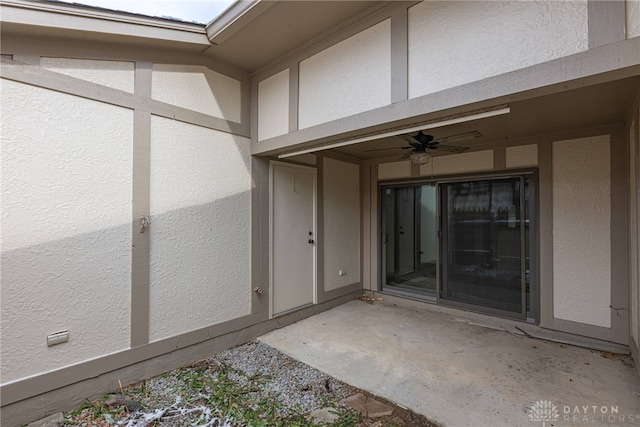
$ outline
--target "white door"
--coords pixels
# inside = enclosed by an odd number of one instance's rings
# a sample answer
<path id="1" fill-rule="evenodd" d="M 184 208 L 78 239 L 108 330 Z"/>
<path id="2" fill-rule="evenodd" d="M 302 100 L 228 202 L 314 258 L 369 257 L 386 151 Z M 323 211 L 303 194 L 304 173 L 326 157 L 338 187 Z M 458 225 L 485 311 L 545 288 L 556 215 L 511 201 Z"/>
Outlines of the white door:
<path id="1" fill-rule="evenodd" d="M 272 164 L 271 175 L 271 262 L 272 272 L 271 295 L 271 307 L 272 315 L 276 315 L 314 303 L 315 290 L 315 261 L 316 257 L 315 242 L 315 219 L 316 173 L 315 169 L 290 165 Z"/>

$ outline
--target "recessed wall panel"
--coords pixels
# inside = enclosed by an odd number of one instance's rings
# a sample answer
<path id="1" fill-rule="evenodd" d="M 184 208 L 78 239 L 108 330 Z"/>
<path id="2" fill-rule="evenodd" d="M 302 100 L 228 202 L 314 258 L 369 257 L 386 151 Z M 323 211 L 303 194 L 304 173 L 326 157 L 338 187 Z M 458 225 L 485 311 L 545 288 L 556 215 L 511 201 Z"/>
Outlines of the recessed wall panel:
<path id="1" fill-rule="evenodd" d="M 324 290 L 328 291 L 352 284 L 360 281 L 360 174 L 359 165 L 325 158 L 323 162 L 324 256 Z"/>
<path id="2" fill-rule="evenodd" d="M 202 66 L 192 65 L 160 64 L 156 63 L 153 67 L 152 76 L 152 98 L 156 100 L 235 122 L 241 122 L 241 82 Z"/>
<path id="3" fill-rule="evenodd" d="M 258 85 L 258 139 L 262 140 L 285 134 L 289 132 L 289 69 L 286 69 L 262 81 Z"/>
<path id="4" fill-rule="evenodd" d="M 553 288 L 554 318 L 609 328 L 611 324 L 611 198 L 610 144 L 608 136 L 553 142 Z"/>
<path id="5" fill-rule="evenodd" d="M 390 21 L 386 20 L 345 40 L 301 62 L 299 68 L 299 128 L 305 128 L 387 105 L 390 103 L 391 82 Z"/>
<path id="6" fill-rule="evenodd" d="M 428 94 L 584 51 L 588 49 L 587 1 L 533 1 L 426 1 L 409 8 L 409 43 L 408 52 L 409 62 L 408 73 L 410 98 Z"/>
<path id="7" fill-rule="evenodd" d="M 128 348 L 130 336 L 130 298 L 133 114 L 132 110 L 1 79 L 2 106 L 0 202 L 2 207 L 1 232 L 1 342 L 11 344 L 1 346 L 2 367 L 1 374 L 3 383 L 78 363 Z M 47 335 L 68 330 L 69 342 L 47 348 Z"/>
<path id="8" fill-rule="evenodd" d="M 97 60 L 79 59 L 65 58 L 43 57 L 40 60 L 40 66 L 45 69 L 113 88 L 132 93 L 134 92 L 134 82 L 135 62 Z"/>
<path id="9" fill-rule="evenodd" d="M 152 115 L 151 128 L 151 174 L 150 195 L 151 211 L 150 242 L 150 340 L 155 341 L 251 314 L 250 282 L 250 256 L 251 188 L 249 139 Z"/>

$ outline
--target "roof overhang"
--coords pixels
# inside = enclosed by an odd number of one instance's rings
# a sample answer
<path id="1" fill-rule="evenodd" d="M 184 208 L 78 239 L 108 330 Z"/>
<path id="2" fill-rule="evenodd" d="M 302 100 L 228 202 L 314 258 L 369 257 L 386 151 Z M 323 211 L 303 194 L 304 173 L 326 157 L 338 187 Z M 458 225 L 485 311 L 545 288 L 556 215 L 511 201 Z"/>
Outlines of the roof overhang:
<path id="1" fill-rule="evenodd" d="M 87 41 L 104 41 L 179 48 L 188 51 L 202 51 L 210 46 L 204 25 L 183 22 L 92 7 L 85 7 L 75 4 L 68 4 L 57 2 L 14 0 L 0 0 L 0 10 L 2 25 L 1 30 L 4 35 L 8 34 L 76 39 Z"/>
<path id="2" fill-rule="evenodd" d="M 318 40 L 328 36 L 363 18 L 395 2 L 374 0 L 299 0 L 295 1 L 279 0 L 240 0 L 233 4 L 217 18 L 206 26 L 207 36 L 212 45 L 206 53 L 250 73 L 254 73 Z"/>

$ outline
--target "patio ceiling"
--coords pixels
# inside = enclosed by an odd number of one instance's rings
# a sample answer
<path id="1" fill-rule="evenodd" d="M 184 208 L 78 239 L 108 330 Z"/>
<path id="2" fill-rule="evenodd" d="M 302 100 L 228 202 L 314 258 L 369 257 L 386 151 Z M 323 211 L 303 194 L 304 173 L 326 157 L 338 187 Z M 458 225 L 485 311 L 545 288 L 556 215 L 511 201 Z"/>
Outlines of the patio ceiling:
<path id="1" fill-rule="evenodd" d="M 473 131 L 480 131 L 482 137 L 453 144 L 470 147 L 470 152 L 516 144 L 524 138 L 547 135 L 562 132 L 622 123 L 634 93 L 640 88 L 640 77 L 634 77 L 574 90 L 509 103 L 511 113 L 470 122 L 430 129 L 425 132 L 438 138 Z M 408 145 L 400 135 L 337 148 L 332 151 L 360 159 L 369 159 L 385 157 L 401 156 L 405 152 L 399 148 Z M 371 151 L 396 147 L 398 150 Z M 436 151 L 433 155 L 446 155 L 446 152 Z"/>

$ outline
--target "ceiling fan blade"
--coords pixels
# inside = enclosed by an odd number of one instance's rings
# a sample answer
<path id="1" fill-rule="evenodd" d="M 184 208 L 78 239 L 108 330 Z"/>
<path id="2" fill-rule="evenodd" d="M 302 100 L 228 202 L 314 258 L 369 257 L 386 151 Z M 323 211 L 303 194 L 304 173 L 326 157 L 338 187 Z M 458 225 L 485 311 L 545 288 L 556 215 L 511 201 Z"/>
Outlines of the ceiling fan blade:
<path id="1" fill-rule="evenodd" d="M 449 141 L 459 141 L 459 142 L 481 138 L 483 135 L 475 129 L 474 131 L 466 132 L 458 134 L 449 135 L 444 137 L 438 138 L 437 140 L 445 143 Z"/>
<path id="2" fill-rule="evenodd" d="M 408 143 L 412 145 L 415 144 L 419 144 L 419 142 L 413 137 L 409 135 L 398 135 Z"/>
<path id="3" fill-rule="evenodd" d="M 456 146 L 442 144 L 438 144 L 434 149 L 445 151 L 453 153 L 461 153 L 466 151 L 470 148 L 468 147 Z"/>
<path id="4" fill-rule="evenodd" d="M 406 147 L 397 147 L 383 148 L 375 149 L 363 150 L 363 152 L 374 152 L 379 151 L 396 150 L 400 150 L 411 149 L 414 147 L 408 147 L 404 146 Z"/>

